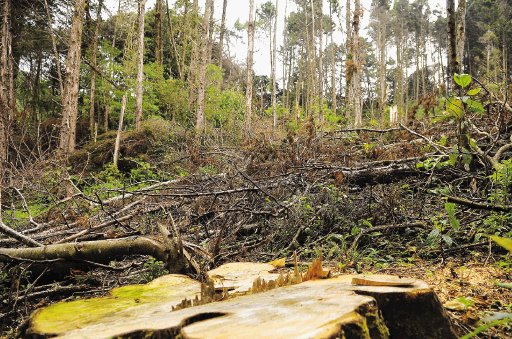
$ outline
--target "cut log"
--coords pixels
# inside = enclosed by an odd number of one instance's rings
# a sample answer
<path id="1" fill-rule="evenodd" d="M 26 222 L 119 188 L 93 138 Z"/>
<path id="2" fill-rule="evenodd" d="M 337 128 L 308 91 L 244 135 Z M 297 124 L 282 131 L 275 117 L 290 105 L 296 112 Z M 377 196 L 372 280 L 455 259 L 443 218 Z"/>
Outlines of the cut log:
<path id="1" fill-rule="evenodd" d="M 265 292 L 241 295 L 217 302 L 175 310 L 175 306 L 183 304 L 182 299 L 196 299 L 200 291 L 199 283 L 183 276 L 173 275 L 160 278 L 147 285 L 121 288 L 113 291 L 111 297 L 57 304 L 35 312 L 31 319 L 28 333 L 33 336 L 58 335 L 64 338 L 150 337 L 215 338 L 337 338 L 444 338 L 456 338 L 451 325 L 439 301 L 427 284 L 419 280 L 380 275 L 364 276 L 342 276 L 330 279 L 313 280 L 299 284 L 272 289 Z M 216 288 L 229 288 L 238 293 L 249 290 L 248 279 L 271 279 L 278 274 L 272 273 L 273 265 L 267 264 L 236 263 L 223 266 L 207 274 L 217 282 Z M 401 282 L 402 286 L 382 286 L 385 282 L 393 284 Z M 368 285 L 367 281 L 380 282 L 379 286 Z M 362 281 L 367 285 L 357 285 L 353 283 Z M 123 293 L 115 292 L 124 289 L 129 292 Z"/>

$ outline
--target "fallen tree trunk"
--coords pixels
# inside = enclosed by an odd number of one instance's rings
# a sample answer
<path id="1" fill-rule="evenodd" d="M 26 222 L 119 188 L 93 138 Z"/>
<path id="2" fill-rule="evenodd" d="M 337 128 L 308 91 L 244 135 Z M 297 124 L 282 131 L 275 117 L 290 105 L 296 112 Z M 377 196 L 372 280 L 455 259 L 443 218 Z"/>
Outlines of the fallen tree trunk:
<path id="1" fill-rule="evenodd" d="M 58 260 L 71 261 L 107 262 L 115 258 L 130 255 L 148 255 L 167 264 L 167 268 L 172 272 L 181 271 L 180 257 L 176 248 L 171 248 L 155 240 L 144 237 L 131 237 L 127 238 L 70 243 L 56 244 L 32 248 L 0 248 L 0 261 L 18 261 L 45 262 Z"/>

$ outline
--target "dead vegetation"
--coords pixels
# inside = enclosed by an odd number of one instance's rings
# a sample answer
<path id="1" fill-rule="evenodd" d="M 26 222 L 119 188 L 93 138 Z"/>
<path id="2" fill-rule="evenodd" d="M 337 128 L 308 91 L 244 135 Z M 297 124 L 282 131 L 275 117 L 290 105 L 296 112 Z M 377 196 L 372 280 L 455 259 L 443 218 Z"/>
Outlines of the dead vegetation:
<path id="1" fill-rule="evenodd" d="M 489 159 L 501 150 L 498 160 L 509 158 L 510 115 L 504 110 L 498 125 L 482 119 L 471 121 L 482 136 L 477 140 L 481 153 L 475 150 L 468 166 L 459 158 L 449 165 L 452 154 L 449 145 L 457 143 L 456 131 L 448 124 L 409 127 L 402 126 L 385 130 L 358 129 L 311 133 L 291 133 L 278 142 L 273 135 L 259 134 L 240 148 L 229 146 L 196 146 L 185 136 L 165 138 L 148 128 L 125 134 L 125 148 L 121 153 L 128 167 L 123 172 L 112 172 L 104 165 L 110 161 L 114 138 L 108 135 L 73 155 L 71 169 L 55 161 L 51 163 L 52 173 L 47 173 L 48 163 L 27 167 L 8 190 L 13 212 L 4 214 L 6 227 L 26 237 L 31 244 L 15 236 L 0 238 L 1 294 L 0 321 L 4 329 L 23 329 L 23 320 L 35 308 L 58 299 L 86 294 L 103 294 L 114 286 L 151 279 L 165 272 L 185 272 L 202 279 L 206 271 L 222 263 L 241 260 L 265 261 L 288 256 L 295 250 L 304 261 L 321 254 L 342 272 L 360 272 L 426 261 L 448 266 L 453 259 L 485 254 L 488 265 L 496 261 L 511 262 L 482 235 L 509 230 L 510 198 L 502 183 L 489 178 L 495 171 Z M 73 194 L 67 196 L 65 188 L 72 184 Z M 130 247 L 131 241 L 140 243 L 137 251 Z M 501 304 L 496 311 L 506 311 L 509 305 Z M 455 211 L 447 208 L 448 201 L 456 204 Z M 500 278 L 509 283 L 511 278 L 505 274 Z M 39 204 L 46 207 L 32 213 Z M 487 198 L 494 194 L 497 198 L 491 202 Z M 111 250 L 97 252 L 108 245 Z"/>

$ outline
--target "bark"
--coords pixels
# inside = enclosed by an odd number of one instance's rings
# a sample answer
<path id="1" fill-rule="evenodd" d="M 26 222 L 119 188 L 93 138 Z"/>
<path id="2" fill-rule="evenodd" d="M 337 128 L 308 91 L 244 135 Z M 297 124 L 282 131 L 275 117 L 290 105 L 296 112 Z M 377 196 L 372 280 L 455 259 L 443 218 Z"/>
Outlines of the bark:
<path id="1" fill-rule="evenodd" d="M 352 14 L 351 7 L 351 0 L 346 0 L 346 39 L 345 44 L 347 56 L 346 55 L 345 80 L 345 101 L 346 109 L 345 116 L 349 120 L 352 113 L 350 109 L 351 91 L 352 86 L 351 85 L 353 68 L 352 51 L 352 47 L 353 43 L 352 38 L 352 31 L 351 18 Z"/>
<path id="2" fill-rule="evenodd" d="M 163 66 L 163 44 L 162 25 L 163 9 L 162 0 L 157 0 L 155 7 L 155 28 L 154 26 L 155 34 L 155 60 L 158 65 Z"/>
<path id="3" fill-rule="evenodd" d="M 466 0 L 458 0 L 458 4 L 456 16 L 456 57 L 458 69 L 457 70 L 458 73 L 463 73 L 464 46 L 465 42 L 465 29 L 466 23 L 465 25 L 466 9 Z"/>
<path id="4" fill-rule="evenodd" d="M 377 31 L 378 37 L 377 41 L 378 57 L 378 96 L 379 112 L 381 120 L 383 120 L 386 107 L 387 100 L 386 63 L 386 50 L 388 10 L 386 6 L 381 6 L 378 10 L 378 26 Z"/>
<path id="5" fill-rule="evenodd" d="M 28 237 L 23 234 L 16 231 L 6 225 L 2 222 L 0 220 L 0 233 L 1 233 L 7 236 L 16 240 L 20 243 L 31 247 L 36 247 L 43 246 L 43 245 Z"/>
<path id="6" fill-rule="evenodd" d="M 452 84 L 454 82 L 450 80 L 453 75 L 458 69 L 456 46 L 456 20 L 455 7 L 454 0 L 447 0 L 446 5 L 447 9 L 448 25 L 447 31 L 448 37 L 448 75 L 449 79 L 448 84 Z"/>
<path id="7" fill-rule="evenodd" d="M 168 254 L 164 245 L 154 240 L 143 237 L 135 237 L 131 238 L 126 238 L 70 243 L 56 244 L 39 247 L 27 248 L 0 248 L 0 261 L 10 260 L 33 261 L 40 261 L 63 260 L 69 261 L 78 260 L 84 260 L 98 262 L 104 262 L 117 257 L 128 255 L 149 255 L 164 262 L 168 262 Z"/>
<path id="8" fill-rule="evenodd" d="M 169 37 L 172 48 L 173 48 L 176 60 L 178 75 L 180 79 L 183 79 L 184 74 L 183 73 L 182 62 L 180 58 L 180 55 L 177 48 L 176 43 L 174 36 L 174 32 L 173 28 L 172 19 L 170 13 L 169 3 L 168 0 L 166 0 L 166 6 L 167 22 L 169 30 Z"/>
<path id="9" fill-rule="evenodd" d="M 223 5 L 221 23 L 220 30 L 219 43 L 218 60 L 218 64 L 220 68 L 222 68 L 223 54 L 223 48 L 225 36 L 226 29 L 225 25 L 226 21 L 226 13 L 228 0 L 223 0 Z"/>
<path id="10" fill-rule="evenodd" d="M 254 6 L 254 0 L 249 0 L 249 18 L 247 31 L 248 33 L 248 45 L 246 67 L 246 108 L 245 112 L 244 121 L 245 132 L 248 133 L 250 130 L 252 122 L 252 113 L 253 79 L 253 66 L 254 44 L 255 23 Z"/>
<path id="11" fill-rule="evenodd" d="M 126 107 L 126 95 L 123 95 L 122 100 L 121 112 L 120 112 L 118 128 L 117 134 L 115 142 L 115 145 L 113 157 L 113 163 L 116 168 L 117 168 L 118 161 L 119 157 L 119 153 L 121 137 L 123 126 L 124 115 Z"/>
<path id="12" fill-rule="evenodd" d="M 96 21 L 94 27 L 94 31 L 91 37 L 90 54 L 90 62 L 93 68 L 97 68 L 97 61 L 98 39 L 101 20 L 101 12 L 103 5 L 103 0 L 98 0 L 98 7 L 96 11 Z M 96 72 L 92 71 L 91 74 L 90 86 L 89 119 L 89 125 L 91 137 L 94 138 L 95 128 L 96 123 L 95 112 L 95 103 L 96 81 Z"/>
<path id="13" fill-rule="evenodd" d="M 354 120 L 354 125 L 357 127 L 362 125 L 362 98 L 360 78 L 361 76 L 361 67 L 362 63 L 361 58 L 359 31 L 360 21 L 362 10 L 360 0 L 355 0 L 354 18 L 353 25 L 353 58 L 354 66 L 352 84 L 354 88 L 353 92 Z"/>
<path id="14" fill-rule="evenodd" d="M 324 121 L 323 107 L 324 103 L 324 84 L 323 53 L 323 0 L 320 0 L 319 6 L 319 36 L 320 40 L 319 45 L 318 64 L 319 78 L 319 121 L 322 122 Z"/>
<path id="15" fill-rule="evenodd" d="M 57 74 L 59 85 L 60 94 L 64 93 L 63 92 L 63 86 L 62 71 L 61 66 L 57 45 L 55 33 L 53 30 L 53 22 L 51 14 L 49 8 L 47 0 L 44 0 L 45 11 L 46 11 L 48 23 L 48 28 L 49 32 L 52 42 L 52 51 L 54 55 L 54 60 L 57 72 Z"/>
<path id="16" fill-rule="evenodd" d="M 205 10 L 203 18 L 202 27 L 200 55 L 200 65 L 198 87 L 198 94 L 196 118 L 196 123 L 195 128 L 197 137 L 204 132 L 205 124 L 204 117 L 206 82 L 206 73 L 208 62 L 209 33 L 210 27 L 210 20 L 213 7 L 213 0 L 205 0 Z"/>
<path id="17" fill-rule="evenodd" d="M 186 33 L 185 34 L 188 38 L 188 44 L 183 44 L 184 48 L 182 52 L 183 67 L 185 66 L 184 61 L 185 60 L 187 51 L 190 45 L 190 51 L 191 55 L 188 75 L 189 93 L 189 109 L 192 111 L 195 107 L 197 95 L 198 63 L 199 62 L 198 57 L 199 51 L 198 44 L 200 39 L 198 30 L 199 28 L 197 23 L 198 17 L 198 0 L 194 0 L 192 14 L 192 25 L 185 24 Z"/>
<path id="18" fill-rule="evenodd" d="M 76 135 L 76 126 L 78 114 L 78 105 L 79 85 L 81 54 L 81 48 L 83 24 L 83 18 L 85 10 L 86 0 L 75 0 L 74 12 L 70 34 L 68 54 L 66 62 L 64 89 L 62 96 L 62 104 L 63 108 L 59 147 L 61 154 L 66 156 L 75 150 Z"/>
<path id="19" fill-rule="evenodd" d="M 273 24 L 273 36 L 271 37 L 272 41 L 271 58 L 271 71 L 272 91 L 271 96 L 272 104 L 273 120 L 273 124 L 274 130 L 277 126 L 277 109 L 276 86 L 276 74 L 277 52 L 277 33 L 276 35 L 277 27 L 278 10 L 279 0 L 275 0 L 275 5 L 274 22 L 269 24 L 272 26 Z"/>
<path id="20" fill-rule="evenodd" d="M 144 24 L 145 8 L 146 0 L 139 0 L 138 5 L 138 35 L 137 58 L 137 74 L 136 97 L 136 107 L 135 128 L 136 130 L 140 129 L 143 117 L 143 77 L 144 55 Z"/>
<path id="21" fill-rule="evenodd" d="M 334 26 L 330 30 L 331 58 L 331 106 L 334 113 L 336 114 L 337 108 L 337 102 L 336 79 L 336 50 L 333 37 L 334 33 Z M 333 5 L 332 1 L 329 1 L 329 12 L 331 21 L 333 21 L 333 10 L 332 5 Z"/>

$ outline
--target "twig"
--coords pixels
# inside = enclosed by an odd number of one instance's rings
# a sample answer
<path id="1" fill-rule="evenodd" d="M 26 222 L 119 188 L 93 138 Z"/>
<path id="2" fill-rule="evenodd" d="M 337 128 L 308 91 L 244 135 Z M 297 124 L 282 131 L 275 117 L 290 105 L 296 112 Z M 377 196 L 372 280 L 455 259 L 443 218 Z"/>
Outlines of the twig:
<path id="1" fill-rule="evenodd" d="M 0 233 L 2 233 L 16 240 L 21 243 L 30 247 L 41 247 L 44 246 L 40 243 L 28 237 L 21 233 L 14 230 L 6 225 L 2 222 L 0 220 Z"/>
<path id="2" fill-rule="evenodd" d="M 477 202 L 464 198 L 455 196 L 447 196 L 447 201 L 450 202 L 458 204 L 467 206 L 471 208 L 491 211 L 502 212 L 508 212 L 512 211 L 512 206 L 510 205 L 495 205 Z"/>

